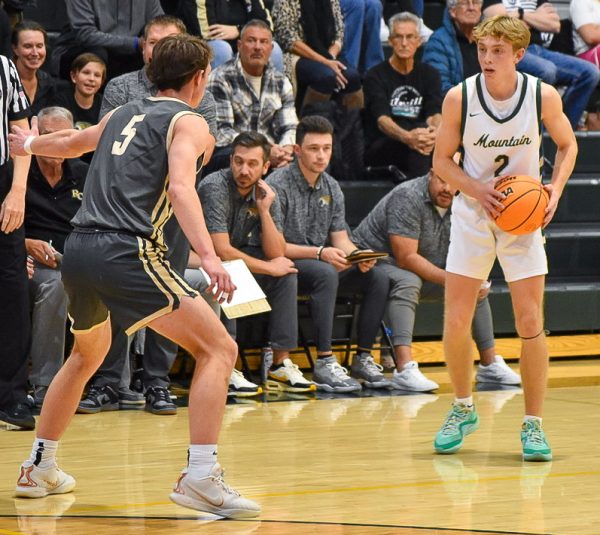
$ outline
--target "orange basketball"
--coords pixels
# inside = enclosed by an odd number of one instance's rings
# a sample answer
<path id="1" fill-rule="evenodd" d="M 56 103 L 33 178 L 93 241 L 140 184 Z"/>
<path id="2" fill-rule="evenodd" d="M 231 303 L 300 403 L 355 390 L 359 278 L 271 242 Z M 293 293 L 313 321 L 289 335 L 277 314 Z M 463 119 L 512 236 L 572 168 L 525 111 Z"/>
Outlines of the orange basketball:
<path id="1" fill-rule="evenodd" d="M 506 232 L 517 235 L 527 234 L 536 230 L 542 225 L 549 198 L 540 181 L 526 175 L 509 175 L 498 180 L 495 185 L 495 189 L 504 194 L 506 200 L 502 201 L 504 208 L 495 221 L 499 228 Z"/>

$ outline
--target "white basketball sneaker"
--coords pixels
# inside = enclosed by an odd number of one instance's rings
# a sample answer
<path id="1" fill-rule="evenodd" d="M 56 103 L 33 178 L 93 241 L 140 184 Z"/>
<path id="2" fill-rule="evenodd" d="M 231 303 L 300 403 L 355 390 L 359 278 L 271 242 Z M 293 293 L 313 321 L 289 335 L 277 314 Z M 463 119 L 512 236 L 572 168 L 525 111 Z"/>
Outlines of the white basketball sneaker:
<path id="1" fill-rule="evenodd" d="M 223 470 L 217 462 L 208 476 L 201 478 L 194 478 L 184 469 L 173 491 L 170 495 L 170 499 L 177 504 L 189 508 L 230 518 L 238 519 L 251 518 L 261 514 L 260 506 L 253 501 L 241 497 L 239 493 L 227 485 L 223 479 Z"/>
<path id="2" fill-rule="evenodd" d="M 61 470 L 55 465 L 51 468 L 43 470 L 28 460 L 21 465 L 20 472 L 15 491 L 15 497 L 35 498 L 39 498 L 54 494 L 62 494 L 70 492 L 74 489 L 76 482 L 74 478 Z"/>

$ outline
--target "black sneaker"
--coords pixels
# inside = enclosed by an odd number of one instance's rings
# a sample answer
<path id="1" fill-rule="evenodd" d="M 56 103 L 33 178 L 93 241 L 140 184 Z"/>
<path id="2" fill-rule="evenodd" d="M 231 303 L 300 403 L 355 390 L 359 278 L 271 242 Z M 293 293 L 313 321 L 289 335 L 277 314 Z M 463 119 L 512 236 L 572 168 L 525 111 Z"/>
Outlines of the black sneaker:
<path id="1" fill-rule="evenodd" d="M 48 386 L 35 386 L 34 389 L 33 399 L 36 408 L 41 408 L 47 392 L 48 390 Z"/>
<path id="2" fill-rule="evenodd" d="M 31 412 L 30 406 L 26 403 L 18 403 L 15 405 L 5 410 L 0 410 L 0 420 L 24 430 L 33 430 L 35 427 L 35 420 Z"/>
<path id="3" fill-rule="evenodd" d="M 152 386 L 147 388 L 145 395 L 146 401 L 145 410 L 157 415 L 174 415 L 177 411 L 177 406 L 172 402 L 169 391 L 166 387 L 156 386 Z"/>
<path id="4" fill-rule="evenodd" d="M 110 385 L 105 385 L 103 386 L 91 385 L 85 397 L 80 402 L 76 412 L 84 414 L 94 414 L 103 411 L 114 411 L 119 410 L 119 397 L 117 391 Z"/>

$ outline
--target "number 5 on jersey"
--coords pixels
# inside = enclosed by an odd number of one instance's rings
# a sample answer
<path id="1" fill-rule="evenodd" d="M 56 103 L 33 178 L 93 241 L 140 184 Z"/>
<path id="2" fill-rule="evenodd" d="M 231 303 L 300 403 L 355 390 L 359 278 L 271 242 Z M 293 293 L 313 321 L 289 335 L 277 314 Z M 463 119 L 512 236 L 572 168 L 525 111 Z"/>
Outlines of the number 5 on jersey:
<path id="1" fill-rule="evenodd" d="M 129 122 L 123 129 L 120 134 L 126 138 L 122 141 L 114 141 L 111 152 L 114 155 L 123 155 L 132 140 L 136 134 L 136 128 L 133 128 L 135 124 L 144 120 L 146 114 L 134 115 Z"/>

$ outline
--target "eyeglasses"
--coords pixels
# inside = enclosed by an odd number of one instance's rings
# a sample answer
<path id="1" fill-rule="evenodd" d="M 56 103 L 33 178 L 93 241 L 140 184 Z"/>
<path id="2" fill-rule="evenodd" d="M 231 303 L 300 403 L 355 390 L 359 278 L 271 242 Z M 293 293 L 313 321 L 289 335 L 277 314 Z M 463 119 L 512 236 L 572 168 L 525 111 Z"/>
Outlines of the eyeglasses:
<path id="1" fill-rule="evenodd" d="M 407 41 L 411 41 L 415 40 L 419 38 L 419 35 L 414 34 L 402 35 L 396 34 L 392 34 L 391 36 L 390 34 L 390 39 L 399 40 L 397 41 L 402 41 L 406 40 Z"/>
<path id="2" fill-rule="evenodd" d="M 461 0 L 456 2 L 455 7 L 468 7 L 469 5 L 474 6 L 481 6 L 483 2 L 483 0 Z"/>

